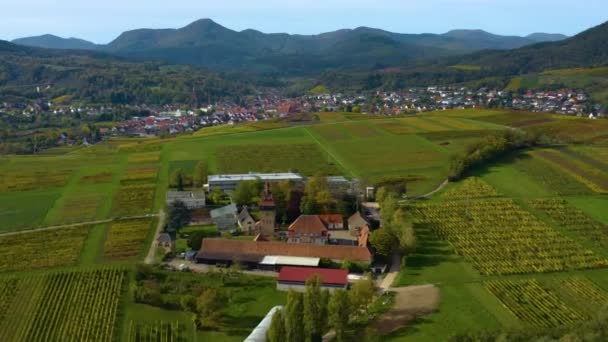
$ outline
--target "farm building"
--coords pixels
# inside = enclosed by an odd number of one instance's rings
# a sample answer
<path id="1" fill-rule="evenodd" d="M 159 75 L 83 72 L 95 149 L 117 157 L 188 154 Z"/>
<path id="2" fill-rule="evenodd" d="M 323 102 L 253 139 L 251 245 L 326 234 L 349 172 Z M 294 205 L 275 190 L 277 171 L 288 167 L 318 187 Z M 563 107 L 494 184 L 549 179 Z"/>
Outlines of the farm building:
<path id="1" fill-rule="evenodd" d="M 202 245 L 196 257 L 197 263 L 214 264 L 229 264 L 236 261 L 249 268 L 258 268 L 266 256 L 317 258 L 324 258 L 339 262 L 346 260 L 351 260 L 369 264 L 372 260 L 372 255 L 368 248 L 355 246 L 320 245 L 306 244 L 292 244 L 280 242 L 264 242 L 209 238 L 203 240 Z"/>
<path id="2" fill-rule="evenodd" d="M 173 204 L 176 201 L 180 201 L 184 203 L 188 209 L 197 209 L 205 207 L 206 203 L 205 191 L 168 191 L 166 195 L 166 204 L 169 205 Z"/>
<path id="3" fill-rule="evenodd" d="M 245 206 L 238 215 L 237 218 L 237 222 L 240 229 L 248 234 L 252 234 L 254 230 L 256 222 L 249 212 L 248 208 Z"/>
<path id="4" fill-rule="evenodd" d="M 359 213 L 361 212 L 357 212 L 350 217 L 349 216 L 348 223 L 348 228 L 352 236 L 358 236 L 359 234 L 359 230 L 365 226 L 369 227 L 369 222 Z"/>
<path id="5" fill-rule="evenodd" d="M 319 276 L 322 281 L 321 288 L 331 291 L 338 289 L 347 289 L 348 285 L 348 271 L 341 269 L 312 268 L 294 267 L 286 267 L 288 266 L 282 268 L 277 279 L 277 289 L 285 291 L 289 290 L 304 291 L 306 281 L 315 276 Z"/>
<path id="6" fill-rule="evenodd" d="M 278 256 L 265 256 L 260 263 L 259 266 L 260 269 L 272 271 L 279 271 L 282 267 L 287 266 L 312 267 L 318 267 L 320 262 L 320 258 L 310 257 L 300 257 Z"/>
<path id="7" fill-rule="evenodd" d="M 328 240 L 328 231 L 325 225 L 318 215 L 301 215 L 288 227 L 288 243 L 300 243 L 322 245 L 326 244 Z"/>
<path id="8" fill-rule="evenodd" d="M 168 233 L 160 233 L 155 242 L 157 246 L 163 248 L 167 251 L 171 251 L 173 250 L 175 246 L 175 242 L 174 241 Z"/>
<path id="9" fill-rule="evenodd" d="M 299 173 L 256 173 L 252 172 L 245 174 L 232 174 L 210 175 L 208 178 L 208 187 L 211 192 L 218 188 L 223 191 L 226 192 L 234 191 L 240 182 L 247 181 L 273 182 L 288 181 L 292 181 L 296 183 L 301 183 L 305 180 Z"/>
<path id="10" fill-rule="evenodd" d="M 237 208 L 235 204 L 230 205 L 226 206 L 216 209 L 210 211 L 211 218 L 214 223 L 220 231 L 230 230 L 236 228 L 237 220 Z"/>
<path id="11" fill-rule="evenodd" d="M 327 182 L 330 192 L 335 195 L 338 195 L 346 193 L 353 193 L 353 183 L 342 176 L 327 176 Z"/>
<path id="12" fill-rule="evenodd" d="M 340 230 L 344 229 L 344 220 L 341 214 L 321 214 L 323 215 L 318 215 L 321 220 L 325 225 L 328 230 Z"/>

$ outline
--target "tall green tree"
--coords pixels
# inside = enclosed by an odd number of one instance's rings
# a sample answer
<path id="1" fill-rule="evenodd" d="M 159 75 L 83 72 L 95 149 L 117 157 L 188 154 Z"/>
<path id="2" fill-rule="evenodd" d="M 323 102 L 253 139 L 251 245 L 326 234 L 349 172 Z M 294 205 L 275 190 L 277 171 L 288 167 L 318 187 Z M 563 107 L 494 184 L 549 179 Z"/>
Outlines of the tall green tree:
<path id="1" fill-rule="evenodd" d="M 271 324 L 267 333 L 267 342 L 282 342 L 287 341 L 287 337 L 286 333 L 284 316 L 282 310 L 277 310 L 273 315 L 272 319 Z"/>
<path id="2" fill-rule="evenodd" d="M 258 201 L 260 194 L 262 191 L 262 183 L 258 181 L 243 181 L 238 184 L 232 196 L 234 201 L 239 205 L 245 205 L 252 204 Z"/>
<path id="3" fill-rule="evenodd" d="M 306 286 L 303 298 L 304 306 L 304 320 L 305 342 L 311 342 L 320 341 L 324 331 L 322 330 L 323 324 L 321 315 L 323 310 L 322 306 L 326 304 L 321 303 L 321 289 L 322 281 L 320 276 L 316 275 L 306 281 Z"/>
<path id="4" fill-rule="evenodd" d="M 345 333 L 348 328 L 349 324 L 350 307 L 348 295 L 346 291 L 341 289 L 336 289 L 333 293 L 330 299 L 328 307 L 329 311 L 329 321 L 336 334 L 336 341 L 341 342 L 346 341 Z"/>
<path id="5" fill-rule="evenodd" d="M 355 312 L 364 311 L 371 303 L 374 297 L 376 291 L 374 282 L 368 275 L 362 279 L 354 283 L 348 293 L 349 295 L 349 300 L 353 311 Z"/>
<path id="6" fill-rule="evenodd" d="M 206 162 L 207 161 L 199 161 L 196 166 L 194 170 L 193 179 L 193 183 L 194 187 L 201 187 L 205 184 L 207 183 L 208 173 L 208 166 Z"/>
<path id="7" fill-rule="evenodd" d="M 168 214 L 167 231 L 171 232 L 175 232 L 182 228 L 190 223 L 192 216 L 191 212 L 182 201 L 177 200 L 170 204 L 168 210 Z"/>
<path id="8" fill-rule="evenodd" d="M 293 290 L 289 290 L 287 297 L 287 303 L 285 307 L 285 324 L 287 341 L 292 342 L 304 342 L 303 306 L 303 294 Z"/>
<path id="9" fill-rule="evenodd" d="M 221 289 L 215 288 L 209 288 L 202 292 L 196 300 L 197 320 L 196 322 L 199 328 L 212 328 L 217 326 L 223 313 L 223 309 L 225 306 L 225 302 L 227 299 L 225 294 Z"/>
<path id="10" fill-rule="evenodd" d="M 378 255 L 385 257 L 389 257 L 392 253 L 396 243 L 396 239 L 392 233 L 388 230 L 384 228 L 375 230 L 371 234 L 369 240 L 370 243 L 375 250 Z"/>
<path id="11" fill-rule="evenodd" d="M 182 169 L 178 168 L 171 174 L 170 179 L 170 185 L 172 188 L 176 188 L 177 190 L 182 191 L 184 190 L 185 180 L 185 175 Z"/>

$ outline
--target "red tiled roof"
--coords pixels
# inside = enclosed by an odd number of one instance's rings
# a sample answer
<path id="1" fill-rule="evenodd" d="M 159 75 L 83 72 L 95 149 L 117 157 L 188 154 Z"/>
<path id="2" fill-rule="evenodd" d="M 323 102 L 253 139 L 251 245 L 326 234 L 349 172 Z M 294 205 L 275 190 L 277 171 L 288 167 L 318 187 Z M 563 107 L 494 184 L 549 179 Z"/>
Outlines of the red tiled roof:
<path id="1" fill-rule="evenodd" d="M 322 235 L 327 232 L 327 228 L 321 220 L 318 215 L 300 215 L 288 228 L 290 233 L 301 234 L 318 234 Z"/>
<path id="2" fill-rule="evenodd" d="M 273 241 L 265 242 L 247 241 L 213 238 L 203 239 L 201 248 L 197 254 L 197 258 L 202 259 L 230 261 L 236 259 L 243 261 L 260 261 L 263 257 L 271 255 L 282 256 L 309 257 L 326 258 L 334 260 L 343 260 L 347 259 L 357 261 L 369 262 L 373 259 L 370 251 L 365 247 L 329 245 L 297 244 L 291 244 Z"/>
<path id="3" fill-rule="evenodd" d="M 291 267 L 285 266 L 281 268 L 278 278 L 279 282 L 304 282 L 316 275 L 320 276 L 323 284 L 329 284 L 346 285 L 348 282 L 348 271 L 340 269 L 311 268 L 299 267 Z"/>
<path id="4" fill-rule="evenodd" d="M 321 220 L 327 225 L 328 224 L 343 224 L 343 218 L 341 214 L 325 214 L 321 215 L 318 215 Z"/>

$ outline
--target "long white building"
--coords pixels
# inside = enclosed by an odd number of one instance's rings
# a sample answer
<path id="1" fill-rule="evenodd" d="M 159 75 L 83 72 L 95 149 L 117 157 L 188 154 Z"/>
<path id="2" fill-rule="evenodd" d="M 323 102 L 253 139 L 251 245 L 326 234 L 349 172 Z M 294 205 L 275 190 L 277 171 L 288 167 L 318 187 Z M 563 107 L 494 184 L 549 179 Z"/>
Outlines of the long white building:
<path id="1" fill-rule="evenodd" d="M 232 174 L 210 175 L 208 177 L 208 181 L 209 191 L 212 192 L 217 188 L 223 191 L 234 191 L 239 183 L 245 181 L 277 182 L 282 181 L 292 181 L 298 183 L 304 182 L 304 177 L 297 173 L 287 172 L 289 173 L 255 173 L 251 172 L 246 174 Z"/>

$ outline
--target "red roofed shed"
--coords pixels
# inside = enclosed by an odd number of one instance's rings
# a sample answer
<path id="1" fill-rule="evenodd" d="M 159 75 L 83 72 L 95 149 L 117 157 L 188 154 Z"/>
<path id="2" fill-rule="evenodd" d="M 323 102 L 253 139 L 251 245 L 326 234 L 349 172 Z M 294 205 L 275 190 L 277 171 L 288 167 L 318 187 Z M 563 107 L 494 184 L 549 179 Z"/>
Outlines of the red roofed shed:
<path id="1" fill-rule="evenodd" d="M 277 289 L 282 290 L 287 290 L 292 289 L 300 291 L 304 291 L 306 281 L 316 275 L 320 276 L 322 280 L 322 288 L 330 290 L 337 289 L 346 289 L 348 285 L 348 271 L 340 269 L 313 268 L 301 267 L 293 267 L 285 266 L 281 268 L 277 281 Z"/>

